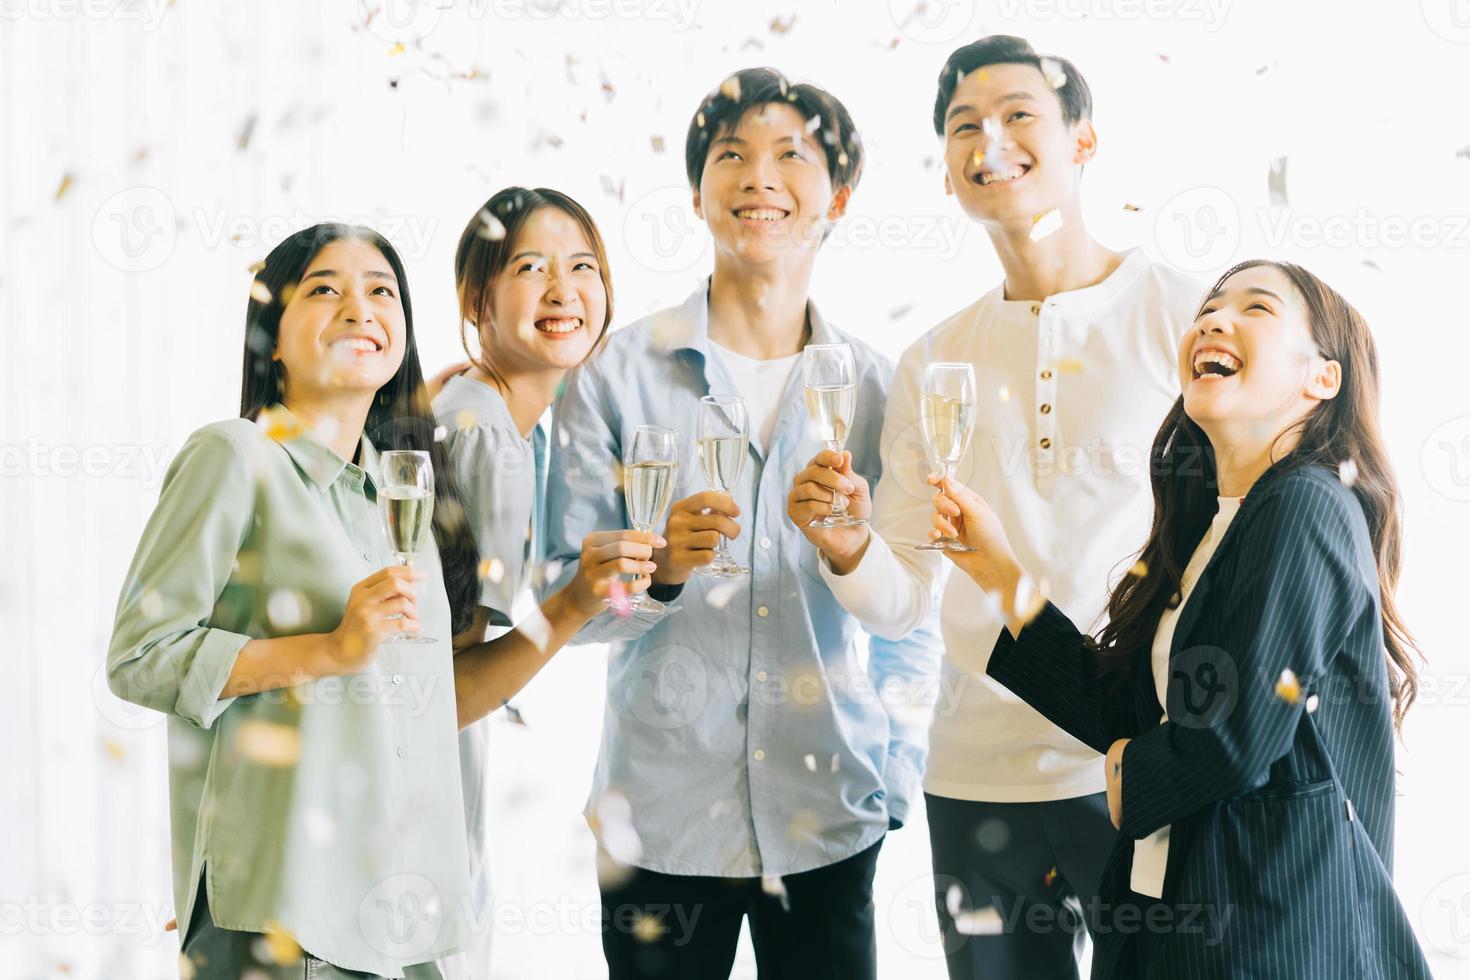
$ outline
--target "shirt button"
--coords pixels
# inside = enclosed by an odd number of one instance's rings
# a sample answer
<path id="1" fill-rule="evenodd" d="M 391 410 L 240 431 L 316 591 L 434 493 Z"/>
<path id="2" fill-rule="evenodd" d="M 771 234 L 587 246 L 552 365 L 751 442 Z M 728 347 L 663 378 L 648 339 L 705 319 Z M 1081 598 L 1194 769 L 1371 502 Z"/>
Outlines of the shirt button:
<path id="1" fill-rule="evenodd" d="M 402 758 L 406 758 L 406 749 L 401 746 L 396 749 L 397 757 Z"/>
<path id="2" fill-rule="evenodd" d="M 1051 440 L 1045 437 L 1040 440 L 1039 445 L 1041 449 L 1045 450 L 1051 448 Z"/>
<path id="3" fill-rule="evenodd" d="M 1046 403 L 1045 403 L 1040 406 L 1040 410 L 1041 414 L 1045 415 L 1051 413 L 1051 405 Z"/>
<path id="4" fill-rule="evenodd" d="M 771 546 L 771 540 L 767 537 L 763 537 L 760 541 L 760 546 L 764 549 L 769 549 Z"/>
<path id="5" fill-rule="evenodd" d="M 1052 371 L 1049 369 L 1041 370 L 1040 377 L 1043 380 L 1050 380 L 1052 376 Z"/>
<path id="6" fill-rule="evenodd" d="M 757 761 L 763 761 L 765 757 L 765 752 L 761 749 L 756 749 L 753 754 L 753 758 Z"/>
<path id="7" fill-rule="evenodd" d="M 758 681 L 764 682 L 768 680 L 768 673 L 763 670 L 757 672 L 756 677 Z"/>
<path id="8" fill-rule="evenodd" d="M 763 618 L 767 617 L 769 613 L 768 607 L 762 606 L 757 609 L 757 615 Z"/>
<path id="9" fill-rule="evenodd" d="M 1040 304 L 1035 304 L 1033 303 L 1030 308 L 1030 312 L 1034 315 L 1039 315 L 1041 308 Z"/>

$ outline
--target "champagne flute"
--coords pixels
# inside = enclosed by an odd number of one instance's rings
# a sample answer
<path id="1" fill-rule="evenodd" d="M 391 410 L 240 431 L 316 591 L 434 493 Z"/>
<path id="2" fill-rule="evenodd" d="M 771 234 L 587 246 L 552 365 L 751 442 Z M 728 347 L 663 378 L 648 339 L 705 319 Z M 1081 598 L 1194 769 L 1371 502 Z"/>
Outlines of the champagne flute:
<path id="1" fill-rule="evenodd" d="M 931 459 L 937 462 L 947 480 L 954 476 L 954 469 L 969 447 L 975 423 L 976 385 L 973 364 L 937 362 L 927 365 L 924 375 L 921 402 L 921 423 L 924 441 Z M 914 546 L 920 550 L 969 552 L 977 550 L 947 535 Z"/>
<path id="2" fill-rule="evenodd" d="M 806 346 L 803 353 L 802 365 L 806 404 L 809 415 L 817 427 L 826 449 L 841 453 L 848 437 L 855 410 L 856 368 L 851 346 L 847 344 L 815 344 Z M 866 525 L 868 520 L 847 515 L 845 498 L 838 496 L 833 502 L 830 516 L 812 520 L 808 526 L 822 528 Z"/>
<path id="3" fill-rule="evenodd" d="M 385 535 L 399 565 L 410 566 L 415 556 L 420 552 L 431 529 L 434 500 L 434 478 L 430 455 L 428 451 L 385 451 L 380 454 L 381 479 L 377 494 Z M 400 632 L 387 637 L 389 641 L 409 643 L 434 643 L 434 638 L 415 633 Z"/>
<path id="4" fill-rule="evenodd" d="M 706 479 L 712 489 L 727 493 L 733 492 L 744 466 L 748 452 L 748 415 L 745 399 L 735 396 L 706 396 L 701 398 L 697 425 L 699 454 Z M 694 569 L 697 574 L 716 577 L 735 577 L 747 574 L 749 569 L 739 564 L 730 553 L 725 536 L 719 535 L 714 562 Z"/>
<path id="5" fill-rule="evenodd" d="M 626 509 L 633 529 L 644 532 L 655 531 L 665 520 L 672 498 L 677 477 L 678 457 L 678 433 L 671 428 L 644 425 L 637 427 L 624 459 L 623 478 Z M 627 601 L 628 609 L 658 611 L 665 605 L 640 593 L 630 595 Z M 630 584 L 636 580 L 637 576 L 624 574 L 621 580 Z M 608 597 L 605 604 L 612 606 L 614 601 Z"/>

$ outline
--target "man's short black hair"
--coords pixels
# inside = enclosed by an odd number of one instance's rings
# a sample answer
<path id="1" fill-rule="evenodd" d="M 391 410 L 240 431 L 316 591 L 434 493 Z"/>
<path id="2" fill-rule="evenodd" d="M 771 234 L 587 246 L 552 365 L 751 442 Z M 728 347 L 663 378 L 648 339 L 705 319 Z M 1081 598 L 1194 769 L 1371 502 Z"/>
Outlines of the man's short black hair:
<path id="1" fill-rule="evenodd" d="M 686 170 L 691 187 L 698 191 L 710 145 L 716 139 L 734 130 L 746 113 L 771 104 L 788 104 L 807 120 L 820 119 L 812 133 L 825 152 L 827 170 L 834 189 L 846 185 L 856 187 L 862 171 L 863 153 L 861 141 L 846 107 L 827 91 L 810 84 L 791 84 L 780 72 L 770 68 L 751 68 L 739 71 L 727 78 L 702 101 L 689 126 L 685 147 Z"/>
<path id="2" fill-rule="evenodd" d="M 964 76 L 977 69 L 1000 64 L 1026 64 L 1037 68 L 1052 83 L 1061 106 L 1065 122 L 1070 125 L 1082 119 L 1090 119 L 1092 114 L 1092 96 L 1086 81 L 1071 62 L 1060 57 L 1039 55 L 1025 39 L 1008 35 L 989 35 L 955 50 L 948 59 L 938 78 L 938 89 L 933 112 L 933 123 L 936 135 L 944 136 L 945 119 L 956 88 Z M 1058 87 L 1054 82 L 1063 78 L 1066 82 Z"/>

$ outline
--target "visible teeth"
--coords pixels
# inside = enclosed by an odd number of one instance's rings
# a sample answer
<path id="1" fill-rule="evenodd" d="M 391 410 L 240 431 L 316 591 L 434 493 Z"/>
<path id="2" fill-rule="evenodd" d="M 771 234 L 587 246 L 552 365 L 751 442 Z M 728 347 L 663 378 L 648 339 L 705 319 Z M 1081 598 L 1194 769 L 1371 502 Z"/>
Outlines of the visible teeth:
<path id="1" fill-rule="evenodd" d="M 363 338 L 342 338 L 332 342 L 333 347 L 341 346 L 350 349 L 371 352 L 376 352 L 379 348 L 377 344 L 370 340 Z"/>
<path id="2" fill-rule="evenodd" d="M 568 319 L 546 320 L 538 321 L 537 326 L 542 331 L 555 334 L 572 332 L 580 326 L 582 321 L 576 318 Z"/>
<path id="3" fill-rule="evenodd" d="M 738 218 L 768 221 L 777 221 L 785 217 L 785 213 L 779 209 L 767 208 L 748 208 L 736 210 L 736 214 Z"/>
<path id="4" fill-rule="evenodd" d="M 1001 173 L 987 171 L 981 172 L 981 181 L 982 185 L 988 185 L 997 182 L 1007 182 L 1015 179 L 1023 175 L 1024 171 L 1018 166 L 1007 172 Z"/>
<path id="5" fill-rule="evenodd" d="M 1207 350 L 1196 354 L 1194 361 L 1194 370 L 1196 375 L 1201 375 L 1205 373 L 1204 369 L 1207 364 L 1216 364 L 1224 369 L 1223 374 L 1229 376 L 1239 372 L 1242 366 L 1240 360 L 1227 352 L 1215 350 Z"/>

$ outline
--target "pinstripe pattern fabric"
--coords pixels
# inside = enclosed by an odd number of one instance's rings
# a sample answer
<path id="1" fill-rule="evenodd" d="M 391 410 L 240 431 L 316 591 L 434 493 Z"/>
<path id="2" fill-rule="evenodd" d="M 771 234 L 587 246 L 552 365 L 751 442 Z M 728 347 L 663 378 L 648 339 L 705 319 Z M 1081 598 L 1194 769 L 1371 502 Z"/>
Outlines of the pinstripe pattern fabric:
<path id="1" fill-rule="evenodd" d="M 1118 738 L 1131 738 L 1123 759 L 1123 825 L 1103 882 L 1092 977 L 1199 978 L 1429 978 L 1429 971 L 1392 886 L 1393 735 L 1375 566 L 1365 516 L 1352 492 L 1324 467 L 1291 465 L 1289 458 L 1266 473 L 1251 491 L 1181 613 L 1170 654 L 1169 721 L 1163 723 L 1145 648 L 1121 684 L 1100 683 L 1082 634 L 1051 604 L 1015 640 L 1005 631 L 989 660 L 988 672 L 1048 718 L 1102 753 Z M 1128 890 L 1132 843 L 1164 825 L 1173 825 L 1163 899 L 1154 900 Z M 1294 700 L 1276 692 L 1283 670 L 1295 672 L 1302 690 Z M 1318 696 L 1315 714 L 1304 707 L 1311 694 Z"/>

